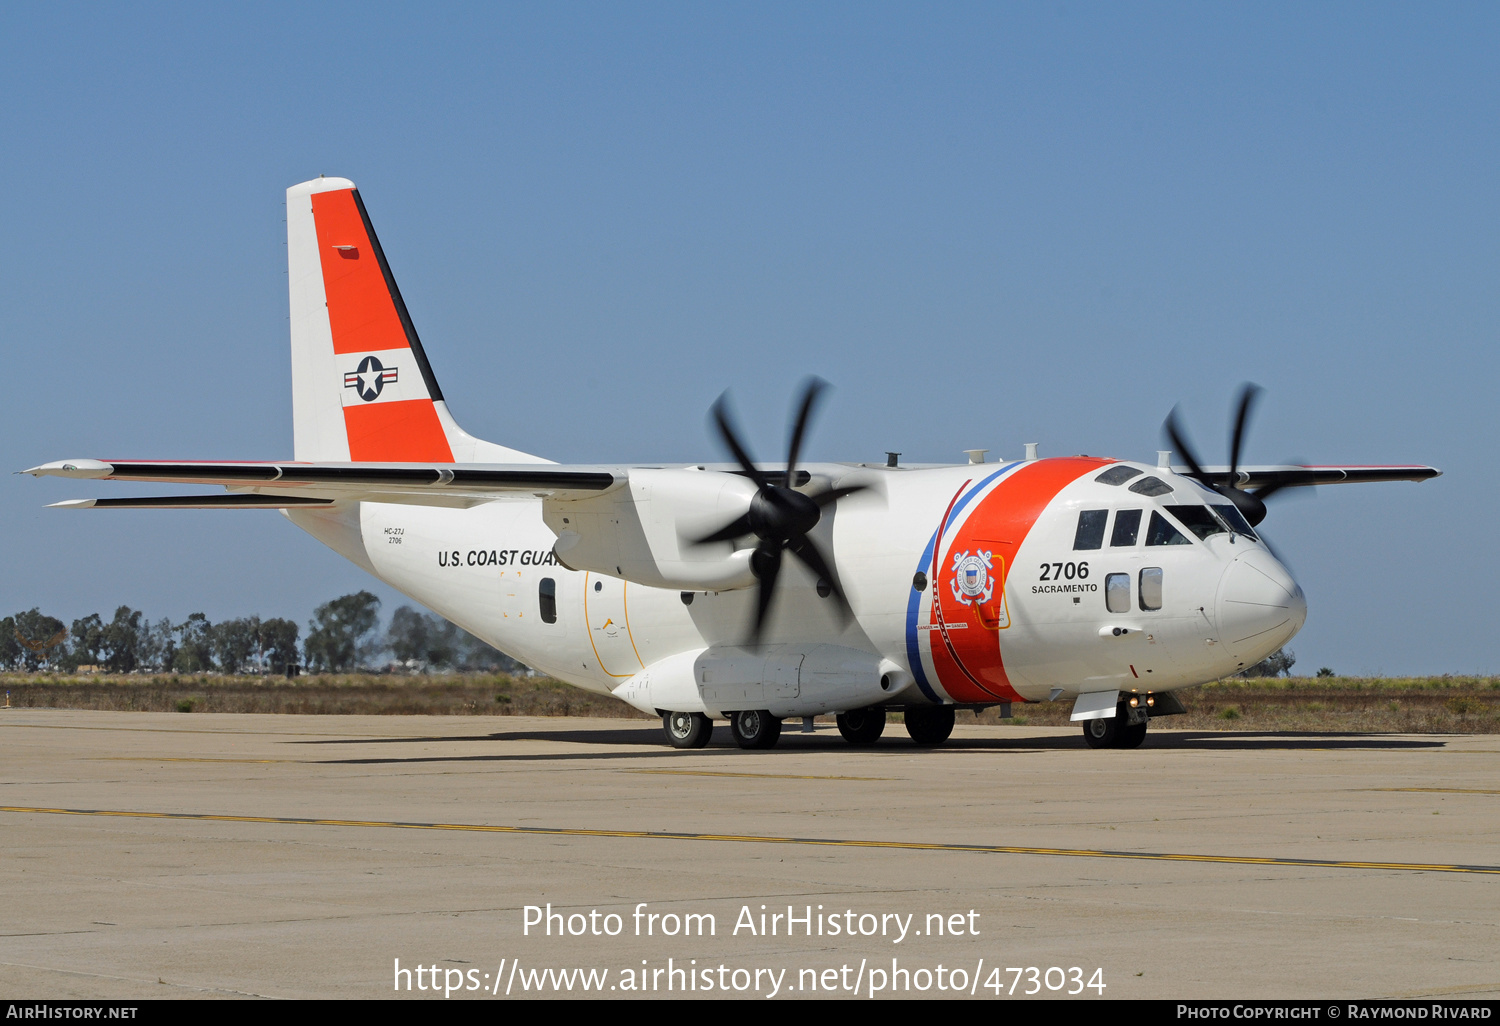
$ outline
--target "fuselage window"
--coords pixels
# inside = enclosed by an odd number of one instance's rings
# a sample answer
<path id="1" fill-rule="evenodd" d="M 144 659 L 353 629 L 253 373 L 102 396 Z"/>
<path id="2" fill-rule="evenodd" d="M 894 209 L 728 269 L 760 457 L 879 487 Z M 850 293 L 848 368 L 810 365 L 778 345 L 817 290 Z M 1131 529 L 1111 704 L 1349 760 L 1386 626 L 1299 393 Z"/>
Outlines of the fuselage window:
<path id="1" fill-rule="evenodd" d="M 1234 531 L 1258 541 L 1258 537 L 1243 516 L 1239 509 L 1233 505 L 1214 505 L 1214 509 L 1218 512 Z"/>
<path id="2" fill-rule="evenodd" d="M 1111 547 L 1127 547 L 1136 545 L 1143 510 L 1137 509 L 1123 509 L 1116 513 L 1115 522 L 1111 537 Z"/>
<path id="3" fill-rule="evenodd" d="M 1107 609 L 1113 613 L 1124 613 L 1130 610 L 1130 575 L 1125 573 L 1113 573 L 1106 576 L 1106 597 Z"/>
<path id="4" fill-rule="evenodd" d="M 1147 546 L 1166 545 L 1186 545 L 1192 543 L 1157 511 L 1153 510 L 1150 520 L 1145 543 Z"/>
<path id="5" fill-rule="evenodd" d="M 1129 486 L 1129 491 L 1148 496 L 1156 496 L 1172 492 L 1173 488 L 1155 476 L 1148 476 Z"/>
<path id="6" fill-rule="evenodd" d="M 1108 514 L 1108 510 L 1085 510 L 1080 512 L 1075 537 L 1074 550 L 1096 550 L 1102 547 Z"/>
<path id="7" fill-rule="evenodd" d="M 1124 465 L 1117 465 L 1106 470 L 1095 478 L 1095 482 L 1111 485 L 1119 485 L 1142 473 L 1139 469 Z"/>
<path id="8" fill-rule="evenodd" d="M 1150 567 L 1140 570 L 1139 597 L 1140 610 L 1149 611 L 1161 610 L 1163 602 L 1163 572 L 1161 568 Z"/>
<path id="9" fill-rule="evenodd" d="M 1173 505 L 1164 508 L 1201 540 L 1219 533 L 1227 533 L 1226 525 L 1205 506 L 1197 505 Z"/>
<path id="10" fill-rule="evenodd" d="M 553 578 L 542 578 L 539 584 L 539 599 L 540 615 L 543 622 L 551 624 L 557 622 L 556 584 Z"/>

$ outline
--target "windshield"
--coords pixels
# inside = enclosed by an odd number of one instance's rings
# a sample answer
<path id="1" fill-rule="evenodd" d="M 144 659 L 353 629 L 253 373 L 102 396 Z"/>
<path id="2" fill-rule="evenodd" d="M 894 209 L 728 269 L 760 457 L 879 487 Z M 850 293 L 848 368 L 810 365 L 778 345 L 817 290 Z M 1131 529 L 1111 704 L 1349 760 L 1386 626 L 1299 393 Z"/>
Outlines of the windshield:
<path id="1" fill-rule="evenodd" d="M 1202 540 L 1219 533 L 1229 533 L 1226 524 L 1206 506 L 1198 505 L 1170 505 L 1163 508 L 1186 527 L 1198 538 Z"/>
<path id="2" fill-rule="evenodd" d="M 1233 505 L 1219 505 L 1215 504 L 1214 508 L 1236 533 L 1242 534 L 1258 542 L 1258 537 L 1243 516 L 1238 508 Z"/>

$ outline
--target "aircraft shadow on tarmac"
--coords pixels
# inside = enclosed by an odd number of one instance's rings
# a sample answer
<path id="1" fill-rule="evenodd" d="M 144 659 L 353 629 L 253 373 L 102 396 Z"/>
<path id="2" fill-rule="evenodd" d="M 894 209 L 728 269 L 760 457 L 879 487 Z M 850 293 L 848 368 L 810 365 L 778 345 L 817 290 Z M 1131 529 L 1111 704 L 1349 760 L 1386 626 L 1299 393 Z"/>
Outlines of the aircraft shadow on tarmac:
<path id="1" fill-rule="evenodd" d="M 570 744 L 610 746 L 614 751 L 526 753 L 493 752 L 458 755 L 381 756 L 323 760 L 331 764 L 365 764 L 497 761 L 514 762 L 664 758 L 682 759 L 740 752 L 723 729 L 717 730 L 709 748 L 674 752 L 664 744 L 659 728 L 613 730 L 585 729 L 499 731 L 492 734 L 303 740 L 285 742 L 302 745 L 369 745 L 539 741 Z M 1304 750 L 1406 750 L 1443 748 L 1448 742 L 1442 738 L 1420 739 L 1405 735 L 1305 732 L 1182 732 L 1153 734 L 1139 751 L 1142 755 L 1151 751 Z M 947 753 L 1085 751 L 1082 739 L 1074 735 L 1006 738 L 953 738 L 940 747 L 917 747 L 898 732 L 874 745 L 854 750 L 832 729 L 810 734 L 784 733 L 778 751 L 824 752 L 941 757 Z M 745 756 L 774 757 L 774 751 L 744 751 Z"/>

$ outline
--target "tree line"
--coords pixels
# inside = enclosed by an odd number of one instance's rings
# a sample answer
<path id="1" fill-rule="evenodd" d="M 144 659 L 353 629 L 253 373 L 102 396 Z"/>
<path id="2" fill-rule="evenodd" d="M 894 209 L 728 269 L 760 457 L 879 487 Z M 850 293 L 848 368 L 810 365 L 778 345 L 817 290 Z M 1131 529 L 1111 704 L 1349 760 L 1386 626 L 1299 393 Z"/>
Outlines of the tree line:
<path id="1" fill-rule="evenodd" d="M 122 605 L 107 622 L 97 613 L 73 620 L 71 627 L 35 608 L 0 619 L 0 669 L 33 672 L 45 669 L 73 673 L 86 666 L 110 673 L 154 672 L 294 675 L 300 672 L 334 672 L 393 667 L 384 657 L 388 652 L 397 668 L 418 672 L 456 670 L 516 671 L 521 664 L 442 618 L 406 606 L 398 607 L 385 631 L 379 629 L 379 597 L 362 590 L 317 606 L 300 646 L 301 626 L 291 619 L 253 616 L 212 623 L 201 611 L 176 624 L 165 617 L 152 621 L 141 611 Z"/>

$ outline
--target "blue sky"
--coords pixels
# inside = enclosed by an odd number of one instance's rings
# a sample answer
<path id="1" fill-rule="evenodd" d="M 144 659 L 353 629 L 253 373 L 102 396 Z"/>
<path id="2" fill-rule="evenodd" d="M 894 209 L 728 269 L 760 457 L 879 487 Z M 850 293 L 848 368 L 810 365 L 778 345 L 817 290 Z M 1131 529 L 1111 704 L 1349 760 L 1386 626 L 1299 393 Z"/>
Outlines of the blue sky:
<path id="1" fill-rule="evenodd" d="M 808 444 L 811 459 L 959 460 L 964 448 L 1154 458 L 1165 413 L 1178 401 L 1206 460 L 1222 461 L 1230 403 L 1246 379 L 1267 387 L 1246 455 L 1253 462 L 1424 462 L 1446 471 L 1433 483 L 1334 488 L 1276 503 L 1265 526 L 1310 596 L 1297 668 L 1364 672 L 1500 672 L 1491 622 L 1500 562 L 1492 535 L 1452 527 L 1500 500 L 1490 467 L 1500 298 L 1496 192 L 1499 10 L 1489 5 L 1009 5 L 173 5 L 0 7 L 0 335 L 4 340 L 3 451 L 12 470 L 67 456 L 273 459 L 291 455 L 283 206 L 286 186 L 324 172 L 357 181 L 454 412 L 470 432 L 567 462 L 718 458 L 704 413 L 727 386 L 759 454 L 776 457 L 796 383 L 815 372 L 837 386 Z M 402 601 L 270 512 L 52 512 L 45 502 L 122 490 L 9 476 L 0 481 L 0 522 L 9 541 L 0 612 L 37 606 L 67 620 L 125 602 L 154 616 L 308 615 L 319 601 L 363 586 Z"/>

